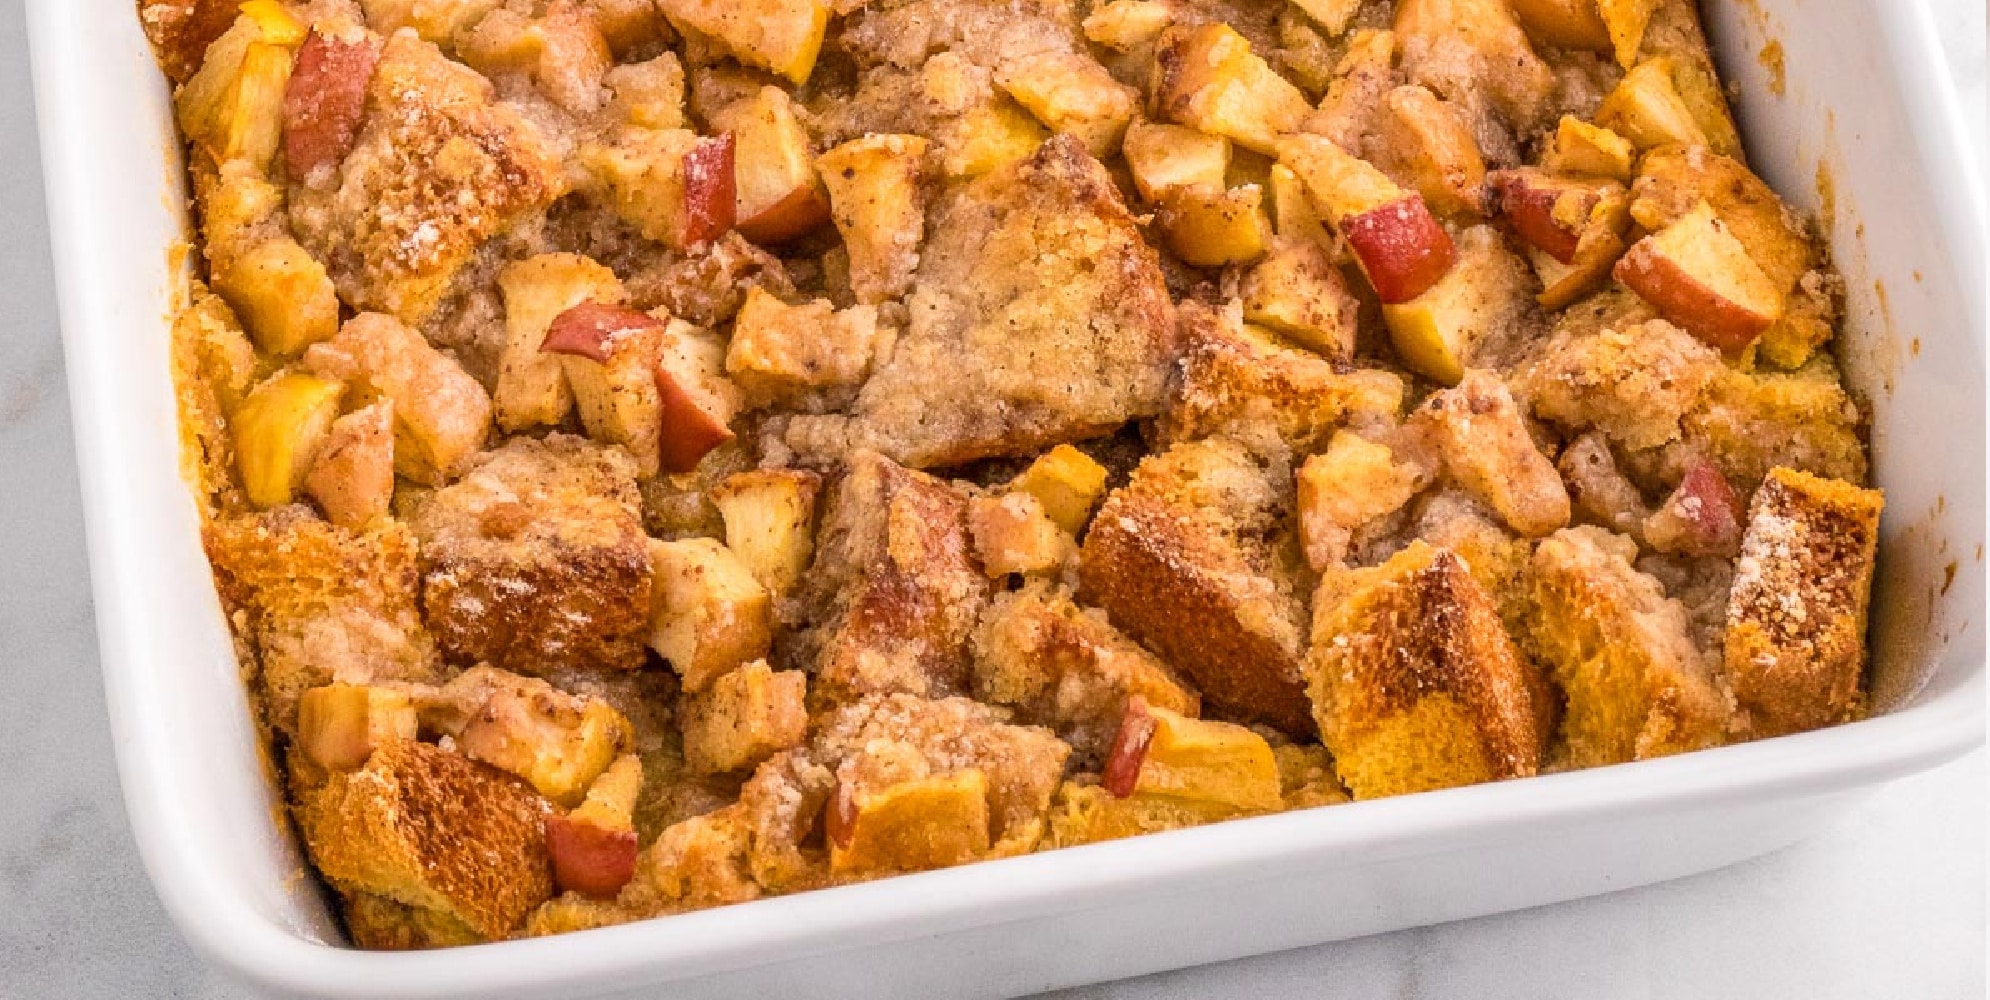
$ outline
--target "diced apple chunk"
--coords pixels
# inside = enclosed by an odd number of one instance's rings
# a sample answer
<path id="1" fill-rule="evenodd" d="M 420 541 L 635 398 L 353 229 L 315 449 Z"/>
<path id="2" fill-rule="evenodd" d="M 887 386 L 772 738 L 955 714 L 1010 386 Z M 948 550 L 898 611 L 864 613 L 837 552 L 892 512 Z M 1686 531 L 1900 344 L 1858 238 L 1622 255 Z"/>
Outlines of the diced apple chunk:
<path id="1" fill-rule="evenodd" d="M 1160 0 L 1112 0 L 1095 8 L 1083 21 L 1082 28 L 1087 38 L 1096 44 L 1121 52 L 1127 52 L 1152 43 L 1172 23 L 1173 15 L 1167 3 Z"/>
<path id="2" fill-rule="evenodd" d="M 339 381 L 293 372 L 277 375 L 252 390 L 234 416 L 236 457 L 247 497 L 256 507 L 265 509 L 290 503 L 302 485 L 339 412 L 339 402 L 346 389 Z"/>
<path id="3" fill-rule="evenodd" d="M 384 397 L 395 403 L 395 468 L 398 475 L 425 485 L 439 485 L 460 474 L 481 449 L 491 424 L 491 403 L 482 386 L 451 357 L 432 347 L 422 335 L 385 313 L 363 313 L 348 321 L 332 339 L 308 348 L 303 359 L 308 369 L 353 383 L 367 398 Z"/>
<path id="4" fill-rule="evenodd" d="M 1378 119 L 1378 135 L 1398 176 L 1411 185 L 1422 197 L 1431 210 L 1444 215 L 1476 214 L 1482 211 L 1482 191 L 1487 169 L 1463 110 L 1443 100 L 1424 87 L 1412 85 L 1394 88 L 1383 98 Z"/>
<path id="5" fill-rule="evenodd" d="M 1612 46 L 1610 33 L 1599 12 L 1597 0 L 1512 0 L 1513 13 L 1535 44 L 1558 48 L 1608 52 Z"/>
<path id="6" fill-rule="evenodd" d="M 418 715 L 407 695 L 388 688 L 337 683 L 304 691 L 298 700 L 297 746 L 308 760 L 329 770 L 350 771 L 363 767 L 374 749 L 388 741 L 414 739 L 418 731 Z"/>
<path id="7" fill-rule="evenodd" d="M 313 29 L 298 51 L 284 97 L 283 140 L 287 172 L 295 182 L 312 183 L 343 160 L 353 144 L 364 115 L 365 94 L 381 50 L 371 36 L 337 37 Z"/>
<path id="8" fill-rule="evenodd" d="M 1237 286 L 1245 321 L 1269 328 L 1327 357 L 1346 360 L 1354 354 L 1359 305 L 1324 246 L 1310 239 L 1279 235 L 1272 240 L 1268 254 L 1243 274 Z"/>
<path id="9" fill-rule="evenodd" d="M 1619 241 L 1629 227 L 1629 196 L 1623 185 L 1613 180 L 1580 178 L 1553 174 L 1535 167 L 1498 171 L 1487 179 L 1500 215 L 1522 239 L 1564 264 L 1574 264 L 1584 239 Z"/>
<path id="10" fill-rule="evenodd" d="M 725 523 L 726 547 L 742 561 L 755 580 L 775 597 L 786 597 L 799 582 L 813 555 L 813 528 L 815 505 L 821 486 L 821 476 L 804 470 L 764 469 L 735 474 L 713 488 L 709 495 Z"/>
<path id="11" fill-rule="evenodd" d="M 1659 509 L 1644 521 L 1642 534 L 1651 547 L 1661 552 L 1691 556 L 1731 558 L 1739 552 L 1743 528 L 1743 509 L 1740 499 L 1722 472 L 1711 462 L 1699 460 L 1689 465 L 1678 486 Z"/>
<path id="12" fill-rule="evenodd" d="M 619 306 L 586 300 L 559 313 L 552 321 L 539 348 L 544 355 L 558 357 L 589 437 L 602 443 L 621 446 L 635 457 L 640 474 L 653 477 L 659 469 L 666 418 L 656 368 L 662 350 L 665 322 L 647 314 Z"/>
<path id="13" fill-rule="evenodd" d="M 880 341 L 876 306 L 862 305 L 838 311 L 827 298 L 801 305 L 789 305 L 757 286 L 749 290 L 735 321 L 725 360 L 726 371 L 738 385 L 748 406 L 777 405 L 814 412 L 846 406 L 869 372 Z"/>
<path id="14" fill-rule="evenodd" d="M 693 472 L 707 453 L 735 437 L 729 426 L 743 404 L 738 389 L 723 373 L 725 347 L 709 332 L 673 316 L 663 333 L 653 377 L 663 413 L 659 457 L 662 472 L 677 474 Z"/>
<path id="15" fill-rule="evenodd" d="M 742 62 L 765 69 L 798 85 L 808 82 L 822 44 L 830 13 L 829 8 L 816 0 L 657 0 L 658 7 L 673 24 L 712 38 Z"/>
<path id="16" fill-rule="evenodd" d="M 485 694 L 455 738 L 464 755 L 518 775 L 553 802 L 569 807 L 581 802 L 591 784 L 632 745 L 633 733 L 627 719 L 604 701 L 569 694 L 544 681 L 486 668 L 483 676 L 467 671 L 449 685 Z"/>
<path id="17" fill-rule="evenodd" d="M 1309 241 L 1335 254 L 1343 253 L 1306 193 L 1305 185 L 1289 167 L 1281 163 L 1274 163 L 1269 169 L 1267 188 L 1272 205 L 1273 230 L 1277 236 Z"/>
<path id="18" fill-rule="evenodd" d="M 622 129 L 610 144 L 590 143 L 582 147 L 577 158 L 612 211 L 649 238 L 679 250 L 716 239 L 733 226 L 735 209 L 734 140 L 730 135 L 702 138 L 684 129 L 655 129 L 632 126 Z"/>
<path id="19" fill-rule="evenodd" d="M 1667 318 L 1723 352 L 1735 353 L 1744 350 L 1783 315 L 1784 297 L 1707 203 L 1703 202 L 1666 228 L 1637 242 L 1615 266 L 1614 275 Z"/>
<path id="20" fill-rule="evenodd" d="M 1264 210 L 1262 186 L 1251 184 L 1231 189 L 1187 188 L 1172 191 L 1161 201 L 1156 220 L 1168 249 L 1186 263 L 1204 268 L 1251 262 L 1264 255 L 1270 240 L 1270 223 Z"/>
<path id="21" fill-rule="evenodd" d="M 277 356 L 294 356 L 312 344 L 328 339 L 338 331 L 339 305 L 336 289 L 323 264 L 314 258 L 291 235 L 279 234 L 258 241 L 244 250 L 215 260 L 212 275 L 216 292 L 228 301 L 259 348 Z"/>
<path id="22" fill-rule="evenodd" d="M 1641 50 L 1644 35 L 1655 9 L 1662 0 L 1594 0 L 1607 29 L 1611 47 L 1620 66 L 1629 69 L 1634 65 Z"/>
<path id="23" fill-rule="evenodd" d="M 1154 103 L 1162 117 L 1209 133 L 1224 136 L 1260 153 L 1274 155 L 1279 137 L 1294 130 L 1312 110 L 1303 93 L 1252 51 L 1248 39 L 1220 21 L 1189 29 L 1172 29 L 1164 34 L 1156 53 Z"/>
<path id="24" fill-rule="evenodd" d="M 1035 496 L 1025 491 L 1011 491 L 1000 495 L 975 497 L 968 502 L 968 526 L 984 570 L 991 577 L 999 578 L 1014 573 L 1028 574 L 1054 571 L 1065 564 L 1076 551 L 1075 540 L 1050 519 Z"/>
<path id="25" fill-rule="evenodd" d="M 676 541 L 650 541 L 654 582 L 650 646 L 679 672 L 685 691 L 704 692 L 722 675 L 746 663 L 766 656 L 772 636 L 772 615 L 768 593 L 738 556 L 714 539 L 693 538 Z"/>
<path id="26" fill-rule="evenodd" d="M 357 531 L 388 514 L 394 491 L 392 402 L 383 400 L 335 419 L 304 480 L 304 487 L 335 524 Z"/>
<path id="27" fill-rule="evenodd" d="M 488 76 L 507 71 L 528 75 L 539 92 L 557 106 L 576 115 L 589 115 L 601 107 L 601 80 L 614 63 L 613 54 L 593 15 L 575 0 L 549 0 L 535 17 L 511 7 L 495 10 L 458 38 L 457 53 L 464 62 Z"/>
<path id="28" fill-rule="evenodd" d="M 782 243 L 804 235 L 830 222 L 829 199 L 815 168 L 808 133 L 797 117 L 794 104 L 784 91 L 772 86 L 762 88 L 751 98 L 726 107 L 711 121 L 714 128 L 734 136 L 735 212 L 739 232 L 757 243 Z"/>
<path id="29" fill-rule="evenodd" d="M 1117 149 L 1133 113 L 1138 92 L 1114 80 L 1101 64 L 1078 53 L 1044 52 L 1007 61 L 995 72 L 994 82 L 1052 131 L 1076 136 L 1094 156 L 1103 159 Z"/>
<path id="30" fill-rule="evenodd" d="M 826 822 L 832 873 L 914 871 L 960 864 L 985 855 L 990 847 L 989 781 L 986 772 L 976 767 L 948 773 L 899 781 L 872 788 L 857 788 L 848 783 L 840 784 L 830 804 Z"/>
<path id="31" fill-rule="evenodd" d="M 1540 451 L 1527 429 L 1524 416 L 1500 376 L 1484 369 L 1472 369 L 1455 387 L 1435 393 L 1418 410 L 1411 420 L 1428 429 L 1449 476 L 1457 485 L 1485 501 L 1506 525 L 1525 537 L 1543 537 L 1568 524 L 1572 507 L 1565 485 L 1552 462 Z"/>
<path id="32" fill-rule="evenodd" d="M 1642 150 L 1672 144 L 1705 145 L 1709 139 L 1674 84 L 1670 58 L 1656 57 L 1642 62 L 1631 69 L 1605 98 L 1595 116 L 1596 124 L 1620 134 Z"/>
<path id="33" fill-rule="evenodd" d="M 246 8 L 231 27 L 208 47 L 199 70 L 179 90 L 175 99 L 177 120 L 183 134 L 219 163 L 242 158 L 263 170 L 269 166 L 281 142 L 285 115 L 285 97 L 293 65 L 293 52 L 305 39 L 304 27 L 279 4 L 258 4 Z"/>
<path id="34" fill-rule="evenodd" d="M 1141 197 L 1150 203 L 1159 203 L 1174 191 L 1192 189 L 1222 189 L 1231 163 L 1231 145 L 1229 139 L 1181 126 L 1140 121 L 1129 125 L 1122 146 L 1122 152 Z"/>
<path id="35" fill-rule="evenodd" d="M 497 424 L 508 433 L 535 426 L 557 426 L 573 407 L 573 398 L 559 356 L 541 351 L 554 320 L 573 307 L 589 302 L 615 305 L 623 302 L 624 291 L 611 270 L 580 254 L 549 252 L 508 264 L 498 275 L 498 286 L 504 302 L 506 339 L 500 355 L 494 403 Z"/>
<path id="36" fill-rule="evenodd" d="M 1297 475 L 1297 505 L 1301 544 L 1310 566 L 1319 573 L 1340 564 L 1345 557 L 1354 531 L 1373 520 L 1402 508 L 1430 480 L 1430 471 L 1406 461 L 1399 461 L 1391 449 L 1348 431 L 1336 431 L 1324 452 L 1309 457 Z"/>
<path id="37" fill-rule="evenodd" d="M 1067 444 L 1060 444 L 1038 458 L 1009 485 L 1010 489 L 1029 493 L 1037 499 L 1048 516 L 1065 531 L 1075 535 L 1084 528 L 1093 507 L 1106 490 L 1107 470 L 1090 456 Z"/>
<path id="38" fill-rule="evenodd" d="M 1350 246 L 1360 267 L 1384 304 L 1403 303 L 1427 291 L 1451 269 L 1457 251 L 1448 233 L 1439 225 L 1419 195 L 1401 188 L 1383 172 L 1318 135 L 1294 135 L 1280 142 L 1279 159 L 1301 179 L 1318 212 Z"/>
<path id="39" fill-rule="evenodd" d="M 925 198 L 920 184 L 924 160 L 930 145 L 926 139 L 910 135 L 870 135 L 841 144 L 819 156 L 816 164 L 829 190 L 833 218 L 848 251 L 851 288 L 860 302 L 873 304 L 899 297 L 908 290 L 919 259 L 918 247 L 923 239 Z"/>
<path id="40" fill-rule="evenodd" d="M 1636 149 L 1629 140 L 1609 129 L 1586 122 L 1566 114 L 1560 121 L 1555 134 L 1540 164 L 1544 169 L 1558 173 L 1599 176 L 1628 181 L 1634 168 Z"/>
<path id="41" fill-rule="evenodd" d="M 623 754 L 589 786 L 584 801 L 569 814 L 549 816 L 546 821 L 547 848 L 557 888 L 600 900 L 613 899 L 634 876 L 638 852 L 638 836 L 633 823 L 633 811 L 642 781 L 642 764 L 635 754 Z"/>
<path id="42" fill-rule="evenodd" d="M 1488 225 L 1469 229 L 1459 239 L 1457 263 L 1440 280 L 1413 299 L 1384 305 L 1383 316 L 1398 354 L 1405 365 L 1420 374 L 1444 385 L 1455 384 L 1462 376 L 1476 346 L 1490 334 L 1516 321 L 1527 309 L 1528 279 L 1522 263 L 1507 250 L 1498 232 Z"/>
<path id="43" fill-rule="evenodd" d="M 1150 705 L 1140 696 L 1128 698 L 1127 708 L 1104 769 L 1104 786 L 1119 798 L 1135 795 L 1193 800 L 1240 812 L 1275 811 L 1281 804 L 1281 787 L 1276 760 L 1266 739 L 1244 726 L 1188 717 Z"/>
<path id="44" fill-rule="evenodd" d="M 1359 12 L 1363 0 L 1292 0 L 1293 5 L 1301 9 L 1330 36 L 1339 36 L 1346 31 L 1355 14 Z"/>
<path id="45" fill-rule="evenodd" d="M 685 695 L 682 702 L 681 719 L 685 764 L 696 774 L 717 774 L 749 770 L 779 751 L 799 745 L 807 733 L 808 715 L 805 701 L 806 677 L 801 671 L 773 671 L 765 661 L 757 660 L 718 677 L 705 692 Z"/>

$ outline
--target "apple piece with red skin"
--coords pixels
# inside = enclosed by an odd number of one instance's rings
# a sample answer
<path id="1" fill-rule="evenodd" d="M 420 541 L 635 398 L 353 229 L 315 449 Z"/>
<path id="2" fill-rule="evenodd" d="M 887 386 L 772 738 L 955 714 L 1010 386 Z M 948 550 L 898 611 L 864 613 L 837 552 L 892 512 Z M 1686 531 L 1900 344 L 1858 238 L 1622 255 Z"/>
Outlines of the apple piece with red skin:
<path id="1" fill-rule="evenodd" d="M 733 227 L 735 221 L 736 195 L 734 165 L 735 139 L 730 134 L 701 138 L 695 147 L 685 155 L 683 163 L 684 217 L 684 244 L 689 246 L 714 240 Z"/>
<path id="2" fill-rule="evenodd" d="M 815 231 L 830 222 L 832 217 L 827 196 L 820 187 L 804 186 L 792 190 L 787 195 L 736 225 L 740 233 L 755 243 L 766 245 L 786 243 Z"/>
<path id="3" fill-rule="evenodd" d="M 663 430 L 660 445 L 661 470 L 677 475 L 694 470 L 705 454 L 735 437 L 729 425 L 742 406 L 739 389 L 723 375 L 725 346 L 685 321 L 674 319 L 664 333 L 663 345 L 655 363 L 654 375 L 663 413 Z"/>
<path id="4" fill-rule="evenodd" d="M 638 853 L 638 834 L 632 827 L 614 827 L 577 812 L 573 814 L 550 816 L 545 823 L 546 846 L 552 863 L 554 880 L 559 889 L 597 900 L 612 900 L 634 876 Z"/>
<path id="5" fill-rule="evenodd" d="M 1520 238 L 1564 264 L 1575 264 L 1584 237 L 1598 226 L 1618 232 L 1628 227 L 1628 196 L 1623 186 L 1615 181 L 1557 176 L 1534 167 L 1497 171 L 1488 177 L 1488 189 L 1494 194 L 1497 214 L 1506 221 Z"/>
<path id="6" fill-rule="evenodd" d="M 720 110 L 712 119 L 712 129 L 733 136 L 737 230 L 755 243 L 774 244 L 795 239 L 827 224 L 831 218 L 828 197 L 815 168 L 808 132 L 799 119 L 793 100 L 781 89 L 769 86 Z"/>
<path id="7" fill-rule="evenodd" d="M 541 345 L 541 352 L 578 356 L 600 363 L 609 361 L 614 351 L 616 341 L 644 329 L 663 327 L 664 322 L 643 312 L 621 306 L 591 301 L 576 305 L 562 312 L 553 320 Z"/>
<path id="8" fill-rule="evenodd" d="M 379 57 L 379 45 L 370 37 L 337 39 L 313 28 L 299 48 L 283 99 L 283 147 L 289 176 L 301 184 L 322 168 L 342 162 L 353 146 L 365 111 L 365 95 Z"/>
<path id="9" fill-rule="evenodd" d="M 640 474 L 653 476 L 658 468 L 663 412 L 653 371 L 665 323 L 635 310 L 588 301 L 568 309 L 552 320 L 540 351 L 563 356 L 561 367 L 588 436 L 603 443 L 623 446 L 637 460 Z"/>
<path id="10" fill-rule="evenodd" d="M 1101 775 L 1101 782 L 1106 791 L 1118 798 L 1126 798 L 1134 792 L 1152 740 L 1158 728 L 1158 722 L 1143 697 L 1136 695 L 1129 698 Z"/>
<path id="11" fill-rule="evenodd" d="M 1731 557 L 1739 552 L 1743 531 L 1743 506 L 1737 493 L 1717 466 L 1704 459 L 1695 459 L 1688 467 L 1679 484 L 1660 508 L 1644 521 L 1644 535 L 1652 547 L 1668 554 Z"/>
<path id="12" fill-rule="evenodd" d="M 1783 291 L 1768 278 L 1707 202 L 1702 202 L 1666 228 L 1636 242 L 1613 267 L 1613 276 L 1651 304 L 1663 317 L 1730 355 L 1741 353 L 1781 318 L 1785 305 Z"/>
<path id="13" fill-rule="evenodd" d="M 1453 240 L 1433 216 L 1420 196 L 1409 194 L 1399 200 L 1342 220 L 1338 226 L 1382 304 L 1399 304 L 1411 300 L 1441 280 L 1454 263 L 1456 252 Z"/>

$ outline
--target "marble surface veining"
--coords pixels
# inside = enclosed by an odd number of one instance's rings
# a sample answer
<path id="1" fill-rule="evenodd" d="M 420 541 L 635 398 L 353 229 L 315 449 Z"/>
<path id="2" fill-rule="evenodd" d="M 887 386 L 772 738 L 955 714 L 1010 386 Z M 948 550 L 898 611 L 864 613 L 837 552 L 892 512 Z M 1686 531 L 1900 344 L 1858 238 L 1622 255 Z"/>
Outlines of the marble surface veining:
<path id="1" fill-rule="evenodd" d="M 1124 1000 L 1221 996 L 1336 998 L 1803 998 L 1813 1000 L 1886 996 L 1949 1000 L 1985 996 L 1985 755 L 1980 751 L 1947 767 L 1886 786 L 1842 822 L 1796 847 L 1718 872 L 1596 899 L 1068 991 L 1064 1000 Z M 172 929 L 151 891 L 124 821 L 99 678 L 76 478 L 54 303 L 20 3 L 0 4 L 0 135 L 0 213 L 12 234 L 0 243 L 0 339 L 0 663 L 0 998 L 246 997 L 250 995 L 205 966 Z M 1980 163 L 1988 163 L 1983 0 L 1897 0 L 1936 6 Z"/>

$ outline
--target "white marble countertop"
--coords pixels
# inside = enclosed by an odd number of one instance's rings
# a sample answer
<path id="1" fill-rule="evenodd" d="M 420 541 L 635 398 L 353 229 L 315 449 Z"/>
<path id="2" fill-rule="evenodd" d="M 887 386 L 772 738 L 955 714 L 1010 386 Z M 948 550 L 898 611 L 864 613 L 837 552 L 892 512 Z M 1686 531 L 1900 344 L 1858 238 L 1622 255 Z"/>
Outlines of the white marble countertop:
<path id="1" fill-rule="evenodd" d="M 1943 1000 L 1985 996 L 1985 754 L 1980 751 L 1944 768 L 1885 787 L 1840 824 L 1793 848 L 1721 871 L 1613 896 L 1070 991 L 1071 998 L 1266 997 L 1514 998 L 1801 997 L 1807 1000 L 1885 996 Z M 0 367 L 0 603 L 0 888 L 0 998 L 237 997 L 250 995 L 203 965 L 171 928 L 141 869 L 123 816 L 102 699 L 50 269 L 20 3 L 0 3 L 0 133 L 14 138 L 0 148 L 0 216 L 15 236 L 0 241 L 0 297 L 7 325 Z M 1985 144 L 1985 12 L 1982 0 L 1900 0 L 1930 3 L 1941 11 L 1953 69 L 1974 125 L 1979 163 L 1990 163 Z"/>

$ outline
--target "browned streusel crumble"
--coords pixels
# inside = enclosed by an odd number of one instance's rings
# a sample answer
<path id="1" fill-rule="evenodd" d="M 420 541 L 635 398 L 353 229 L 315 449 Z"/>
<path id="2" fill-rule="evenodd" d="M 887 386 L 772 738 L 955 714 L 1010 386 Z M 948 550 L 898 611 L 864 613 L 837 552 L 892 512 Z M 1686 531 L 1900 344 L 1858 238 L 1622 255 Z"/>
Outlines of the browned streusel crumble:
<path id="1" fill-rule="evenodd" d="M 1814 231 L 1749 169 L 1689 0 L 139 0 L 140 16 L 175 87 L 206 268 L 173 332 L 187 468 L 204 508 L 207 546 L 303 843 L 362 947 L 430 947 L 568 930 L 1232 818 L 1652 757 L 1852 720 L 1864 713 L 1865 623 L 1881 499 L 1866 483 L 1863 421 L 1832 360 L 1841 286 Z"/>

